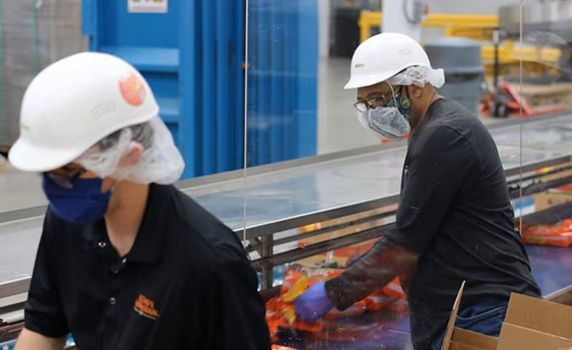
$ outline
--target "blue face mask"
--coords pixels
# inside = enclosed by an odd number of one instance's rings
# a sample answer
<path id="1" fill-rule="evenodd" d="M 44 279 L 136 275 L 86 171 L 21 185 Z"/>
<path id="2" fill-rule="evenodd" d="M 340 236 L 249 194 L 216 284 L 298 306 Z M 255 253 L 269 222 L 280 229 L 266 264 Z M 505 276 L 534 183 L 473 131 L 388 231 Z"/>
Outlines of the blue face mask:
<path id="1" fill-rule="evenodd" d="M 73 188 L 65 188 L 59 185 L 47 176 L 43 174 L 43 181 L 42 185 L 44 192 L 49 200 L 51 209 L 57 216 L 66 221 L 75 224 L 93 224 L 104 216 L 108 207 L 111 192 L 102 193 L 101 190 L 103 180 L 98 178 L 94 179 L 74 179 L 73 184 Z"/>

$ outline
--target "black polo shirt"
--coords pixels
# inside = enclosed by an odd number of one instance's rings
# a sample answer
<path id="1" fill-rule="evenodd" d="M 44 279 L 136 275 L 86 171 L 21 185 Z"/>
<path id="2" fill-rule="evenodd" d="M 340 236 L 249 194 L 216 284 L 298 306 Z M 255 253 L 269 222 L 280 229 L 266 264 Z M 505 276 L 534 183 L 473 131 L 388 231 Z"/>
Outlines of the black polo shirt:
<path id="1" fill-rule="evenodd" d="M 463 279 L 467 282 L 463 298 L 463 306 L 487 298 L 508 298 L 511 292 L 515 292 L 538 296 L 540 291 L 531 274 L 530 263 L 519 233 L 514 224 L 514 215 L 502 165 L 495 142 L 484 125 L 464 107 L 455 101 L 446 98 L 437 101 L 432 105 L 420 129 L 411 137 L 403 172 L 401 196 L 396 222 L 396 228 L 387 239 L 420 255 L 416 272 L 407 291 L 411 312 L 412 337 L 416 349 L 428 349 L 431 341 L 444 329 L 457 292 Z"/>
<path id="2" fill-rule="evenodd" d="M 257 279 L 240 242 L 234 233 L 190 198 L 172 186 L 151 185 L 148 202 L 140 230 L 131 250 L 124 258 L 120 258 L 110 243 L 103 219 L 93 225 L 73 225 L 62 220 L 48 210 L 40 243 L 25 311 L 25 328 L 49 337 L 61 337 L 71 332 L 80 350 L 98 349 L 266 349 L 270 347 L 269 334 L 265 320 L 265 307 L 257 292 Z"/>

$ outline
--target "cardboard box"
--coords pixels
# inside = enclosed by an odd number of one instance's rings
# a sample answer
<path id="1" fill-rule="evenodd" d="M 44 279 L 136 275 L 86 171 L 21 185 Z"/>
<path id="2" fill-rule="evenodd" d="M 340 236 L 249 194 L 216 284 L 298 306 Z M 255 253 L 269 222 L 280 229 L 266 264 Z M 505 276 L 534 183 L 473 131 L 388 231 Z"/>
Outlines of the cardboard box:
<path id="1" fill-rule="evenodd" d="M 510 350 L 514 349 L 525 350 L 531 350 L 544 349 L 549 350 L 572 349 L 572 307 L 513 293 L 510 299 L 508 311 L 500 333 L 497 350 Z"/>
<path id="2" fill-rule="evenodd" d="M 507 313 L 498 338 L 454 327 L 465 283 L 463 282 L 454 304 L 444 340 L 441 350 L 572 350 L 572 307 L 540 299 L 514 293 L 510 297 Z"/>
<path id="3" fill-rule="evenodd" d="M 547 192 L 543 192 L 535 195 L 535 210 L 540 211 L 551 208 L 555 206 L 567 203 L 572 201 L 572 192 L 556 189 Z"/>
<path id="4" fill-rule="evenodd" d="M 463 281 L 455 300 L 451 313 L 444 339 L 442 347 L 442 350 L 495 350 L 497 347 L 497 338 L 471 331 L 455 327 L 455 323 L 460 305 L 465 284 L 465 281 Z"/>
<path id="5" fill-rule="evenodd" d="M 449 349 L 454 350 L 495 350 L 497 347 L 497 338 L 489 336 L 468 330 L 463 329 L 455 327 L 452 336 Z"/>
<path id="6" fill-rule="evenodd" d="M 535 200 L 535 210 L 538 211 L 544 210 L 562 204 L 567 203 L 572 201 L 572 187 L 568 185 L 550 189 L 547 191 L 539 193 L 534 196 Z M 543 182 L 548 182 L 561 179 L 562 178 L 572 176 L 572 170 L 567 170 L 552 174 L 543 176 L 539 179 Z M 556 168 L 545 168 L 546 171 L 551 171 Z M 568 166 L 572 165 L 571 163 L 567 163 L 562 166 Z M 541 169 L 540 173 L 542 173 Z"/>

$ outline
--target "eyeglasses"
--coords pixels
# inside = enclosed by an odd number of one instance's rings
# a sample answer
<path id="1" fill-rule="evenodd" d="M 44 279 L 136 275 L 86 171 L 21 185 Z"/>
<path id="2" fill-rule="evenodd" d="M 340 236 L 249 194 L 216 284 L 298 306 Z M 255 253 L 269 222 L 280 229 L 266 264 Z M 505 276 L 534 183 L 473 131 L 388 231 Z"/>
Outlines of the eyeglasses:
<path id="1" fill-rule="evenodd" d="M 57 173 L 55 172 L 48 172 L 42 173 L 48 178 L 59 186 L 63 188 L 69 189 L 73 189 L 75 185 L 76 180 L 88 171 L 84 168 L 80 168 L 68 174 Z"/>
<path id="2" fill-rule="evenodd" d="M 397 94 L 394 93 L 393 86 L 392 88 L 390 84 L 391 91 L 385 93 L 367 100 L 363 99 L 358 100 L 353 106 L 357 111 L 362 112 L 367 112 L 368 110 L 386 106 L 392 99 L 400 95 L 401 91 L 401 86 Z"/>

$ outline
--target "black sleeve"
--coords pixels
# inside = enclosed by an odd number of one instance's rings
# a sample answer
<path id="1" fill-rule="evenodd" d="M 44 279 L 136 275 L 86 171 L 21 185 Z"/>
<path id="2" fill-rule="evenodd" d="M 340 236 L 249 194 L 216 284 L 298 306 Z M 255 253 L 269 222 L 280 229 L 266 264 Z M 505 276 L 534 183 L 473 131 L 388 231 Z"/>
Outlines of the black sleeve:
<path id="1" fill-rule="evenodd" d="M 457 194 L 469 176 L 478 176 L 478 162 L 475 153 L 467 139 L 457 131 L 446 126 L 442 126 L 429 132 L 423 139 L 417 139 L 415 146 L 420 149 L 414 153 L 404 174 L 402 192 L 396 219 L 396 228 L 386 237 L 393 242 L 421 255 L 427 247 L 431 244 L 454 201 Z"/>
<path id="2" fill-rule="evenodd" d="M 48 211 L 44 223 L 43 230 L 38 249 L 27 301 L 25 307 L 25 328 L 32 331 L 48 337 L 56 338 L 66 336 L 69 332 L 62 306 L 58 287 L 55 279 L 54 262 L 55 257 L 50 245 L 53 241 L 51 234 L 54 229 L 53 224 L 50 218 L 51 214 Z"/>
<path id="3" fill-rule="evenodd" d="M 414 268 L 418 258 L 416 254 L 408 251 L 402 247 L 394 244 L 385 239 L 381 239 L 363 256 L 349 267 L 344 273 L 337 277 L 326 282 L 326 289 L 328 297 L 334 306 L 339 310 L 343 310 L 381 288 L 398 276 L 407 275 Z"/>
<path id="4" fill-rule="evenodd" d="M 216 269 L 206 290 L 210 295 L 210 306 L 205 305 L 205 315 L 203 327 L 206 334 L 202 335 L 203 339 L 201 348 L 217 350 L 244 349 L 255 350 L 270 349 L 270 336 L 265 317 L 265 306 L 257 290 L 257 280 L 255 272 L 247 261 L 242 259 L 237 261 L 223 263 Z"/>

